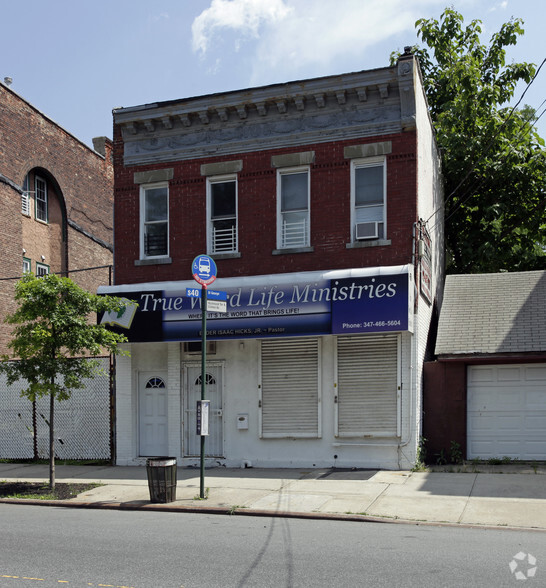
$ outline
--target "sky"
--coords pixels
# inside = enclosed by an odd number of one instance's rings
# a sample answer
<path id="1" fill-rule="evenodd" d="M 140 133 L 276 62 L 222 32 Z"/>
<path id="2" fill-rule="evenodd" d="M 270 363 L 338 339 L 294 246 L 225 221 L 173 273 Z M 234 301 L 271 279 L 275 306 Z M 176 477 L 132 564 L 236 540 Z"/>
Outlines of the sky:
<path id="1" fill-rule="evenodd" d="M 539 66 L 546 56 L 546 44 L 543 39 L 546 7 L 543 0 L 93 0 L 0 0 L 2 31 L 0 38 L 0 80 L 12 77 L 11 89 L 84 143 L 91 146 L 93 136 L 112 136 L 112 109 L 124 107 L 388 66 L 391 52 L 419 43 L 414 23 L 420 18 L 439 20 L 444 8 L 452 5 L 467 21 L 482 20 L 482 43 L 489 45 L 490 38 L 512 17 L 523 19 L 525 32 L 507 52 L 507 62 L 531 62 Z M 528 104 L 541 113 L 546 97 L 546 64 L 522 99 L 521 106 Z M 546 114 L 537 125 L 541 136 L 546 138 Z M 514 105 L 525 89 L 524 84 L 516 93 Z"/>

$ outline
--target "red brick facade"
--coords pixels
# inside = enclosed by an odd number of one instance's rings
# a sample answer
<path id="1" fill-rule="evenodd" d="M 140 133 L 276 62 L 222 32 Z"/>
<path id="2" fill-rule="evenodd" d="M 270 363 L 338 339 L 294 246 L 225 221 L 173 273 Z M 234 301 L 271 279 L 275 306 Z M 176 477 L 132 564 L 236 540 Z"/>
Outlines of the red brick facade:
<path id="1" fill-rule="evenodd" d="M 0 244 L 3 254 L 0 264 L 0 319 L 14 310 L 13 290 L 16 279 L 22 275 L 23 259 L 29 260 L 31 271 L 36 272 L 38 264 L 44 264 L 51 272 L 67 274 L 90 291 L 95 291 L 99 285 L 108 283 L 112 258 L 112 212 L 113 188 L 112 143 L 108 140 L 103 140 L 104 154 L 98 154 L 63 129 L 6 86 L 0 83 Z M 35 176 L 41 177 L 47 187 L 47 219 L 44 223 L 36 218 L 35 197 Z M 5 353 L 10 329 L 2 324 L 0 328 L 0 351 Z M 22 200 L 25 189 L 29 193 L 28 214 L 23 213 Z M 73 271 L 106 266 L 93 270 L 72 273 Z"/>
<path id="2" fill-rule="evenodd" d="M 124 145 L 119 125 L 114 126 L 114 158 L 116 169 L 115 192 L 115 280 L 116 284 L 191 279 L 191 262 L 197 254 L 206 253 L 206 177 L 201 175 L 201 165 L 221 161 L 242 160 L 242 171 L 237 173 L 238 191 L 239 258 L 220 260 L 222 277 L 307 271 L 334 268 L 338 269 L 408 264 L 412 262 L 412 227 L 417 218 L 416 131 L 346 141 L 335 141 L 302 145 L 299 150 L 314 151 L 314 163 L 310 165 L 310 206 L 311 252 L 272 254 L 276 247 L 277 183 L 276 170 L 271 164 L 271 156 L 293 153 L 299 148 L 256 151 L 252 153 L 233 153 L 229 157 L 197 159 L 157 165 L 125 166 L 123 160 Z M 351 145 L 387 141 L 392 142 L 392 152 L 386 156 L 387 221 L 389 245 L 358 248 L 346 248 L 351 239 L 350 161 L 344 157 L 344 148 Z M 134 173 L 172 167 L 174 176 L 169 182 L 170 253 L 172 264 L 137 266 L 134 261 L 139 259 L 139 187 L 134 180 Z"/>

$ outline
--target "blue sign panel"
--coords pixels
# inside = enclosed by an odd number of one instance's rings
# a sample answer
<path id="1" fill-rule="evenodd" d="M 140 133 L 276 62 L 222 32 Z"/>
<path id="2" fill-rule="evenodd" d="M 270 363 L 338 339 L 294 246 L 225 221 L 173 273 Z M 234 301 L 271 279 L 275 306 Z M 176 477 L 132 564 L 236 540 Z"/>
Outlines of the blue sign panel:
<path id="1" fill-rule="evenodd" d="M 219 291 L 207 289 L 207 299 L 211 300 L 226 301 L 227 301 L 227 292 L 223 291 Z"/>
<path id="2" fill-rule="evenodd" d="M 361 275 L 336 279 L 317 278 L 312 281 L 280 281 L 277 285 L 270 277 L 266 285 L 247 285 L 239 287 L 228 287 L 217 295 L 227 298 L 227 313 L 207 312 L 207 337 L 213 340 L 318 335 L 337 335 L 405 331 L 413 331 L 413 275 L 410 267 L 404 271 L 391 274 Z M 125 297 L 138 303 L 134 319 L 130 325 L 122 330 L 131 342 L 154 341 L 200 341 L 202 333 L 200 288 L 186 288 L 184 283 L 173 283 L 171 288 L 162 291 L 128 292 L 115 291 L 115 295 Z M 120 324 L 106 318 L 102 321 L 112 324 L 113 328 L 120 329 Z M 211 291 L 207 290 L 207 297 L 218 300 L 223 298 L 211 296 Z"/>
<path id="3" fill-rule="evenodd" d="M 222 291 L 218 291 L 207 289 L 207 300 L 227 301 L 227 292 Z M 186 288 L 186 296 L 194 298 L 201 298 L 201 289 L 197 288 Z"/>
<path id="4" fill-rule="evenodd" d="M 217 273 L 217 268 L 213 259 L 206 255 L 199 255 L 192 261 L 192 274 L 194 279 L 199 283 L 205 286 L 209 285 L 216 279 Z"/>

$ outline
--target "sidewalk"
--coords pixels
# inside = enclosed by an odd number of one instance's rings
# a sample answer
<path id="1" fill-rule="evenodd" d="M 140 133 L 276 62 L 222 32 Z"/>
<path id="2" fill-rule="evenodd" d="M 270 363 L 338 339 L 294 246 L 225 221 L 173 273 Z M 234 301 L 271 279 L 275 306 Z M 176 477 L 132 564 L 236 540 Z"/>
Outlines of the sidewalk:
<path id="1" fill-rule="evenodd" d="M 178 468 L 177 500 L 166 504 L 150 504 L 146 467 L 88 466 L 56 466 L 57 483 L 77 483 L 96 482 L 104 484 L 67 501 L 54 501 L 53 505 L 69 507 L 141 509 L 296 517 L 453 524 L 504 527 L 546 529 L 546 467 L 521 464 L 500 466 L 466 466 L 464 472 L 442 468 L 429 472 L 323 469 L 264 469 L 256 468 L 242 469 L 212 468 L 205 471 L 206 499 L 200 501 L 200 471 L 194 468 Z M 0 463 L 0 481 L 48 481 L 49 465 Z M 0 502 L 20 502 L 37 504 L 53 504 L 39 501 L 5 499 Z"/>

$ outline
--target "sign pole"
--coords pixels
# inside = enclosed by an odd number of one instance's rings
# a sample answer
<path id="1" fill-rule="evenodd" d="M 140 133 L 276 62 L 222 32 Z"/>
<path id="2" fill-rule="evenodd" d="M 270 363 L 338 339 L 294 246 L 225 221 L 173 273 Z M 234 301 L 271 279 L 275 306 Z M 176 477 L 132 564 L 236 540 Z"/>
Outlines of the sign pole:
<path id="1" fill-rule="evenodd" d="M 205 400 L 206 396 L 206 327 L 207 305 L 207 286 L 203 283 L 202 288 L 201 304 L 202 302 L 202 350 L 201 373 L 201 401 Z M 202 431 L 200 442 L 201 440 L 200 451 L 200 498 L 204 500 L 205 496 L 204 480 L 205 476 L 205 436 Z"/>
<path id="2" fill-rule="evenodd" d="M 200 443 L 200 499 L 206 498 L 204 485 L 205 467 L 205 436 L 209 434 L 208 429 L 209 410 L 210 402 L 205 400 L 206 390 L 206 342 L 207 294 L 207 286 L 214 282 L 216 278 L 217 269 L 216 264 L 212 258 L 206 255 L 199 255 L 192 261 L 192 273 L 195 280 L 202 286 L 201 295 L 202 323 L 202 335 L 201 339 L 202 343 L 201 382 L 201 399 L 197 404 L 197 434 L 201 436 Z M 195 291 L 191 289 L 189 295 L 195 296 Z"/>

